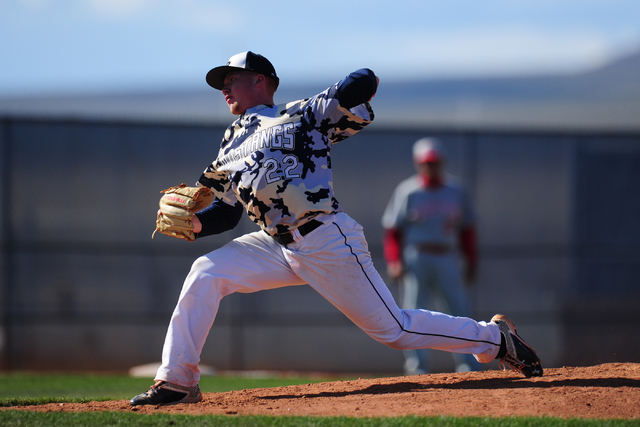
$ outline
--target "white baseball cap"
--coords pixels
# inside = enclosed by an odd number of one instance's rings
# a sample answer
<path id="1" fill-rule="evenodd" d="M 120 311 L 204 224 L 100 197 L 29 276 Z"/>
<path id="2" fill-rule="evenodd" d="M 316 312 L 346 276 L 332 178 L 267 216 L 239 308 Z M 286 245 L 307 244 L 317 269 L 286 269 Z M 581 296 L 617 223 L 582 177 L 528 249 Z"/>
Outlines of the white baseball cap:
<path id="1" fill-rule="evenodd" d="M 419 164 L 429 162 L 440 162 L 444 161 L 444 153 L 441 142 L 435 138 L 421 138 L 414 143 L 413 148 L 413 156 L 414 162 Z"/>
<path id="2" fill-rule="evenodd" d="M 252 71 L 272 78 L 276 84 L 276 89 L 279 84 L 279 78 L 277 77 L 275 69 L 269 60 L 263 56 L 250 51 L 246 51 L 235 55 L 230 58 L 226 65 L 213 68 L 206 74 L 206 80 L 209 85 L 214 88 L 220 90 L 224 87 L 224 80 L 226 75 L 231 71 L 240 69 Z"/>

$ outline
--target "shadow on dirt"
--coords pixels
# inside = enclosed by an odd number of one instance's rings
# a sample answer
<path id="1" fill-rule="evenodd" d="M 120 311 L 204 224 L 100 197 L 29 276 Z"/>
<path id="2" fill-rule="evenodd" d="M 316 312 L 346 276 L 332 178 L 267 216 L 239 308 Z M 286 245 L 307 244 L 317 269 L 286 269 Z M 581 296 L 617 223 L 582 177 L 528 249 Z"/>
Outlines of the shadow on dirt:
<path id="1" fill-rule="evenodd" d="M 349 391 L 329 392 L 323 392 L 312 394 L 305 393 L 264 396 L 257 396 L 258 399 L 272 400 L 298 398 L 302 397 L 309 398 L 336 397 L 379 394 L 389 394 L 425 391 L 443 389 L 453 390 L 460 389 L 482 390 L 508 389 L 536 388 L 545 389 L 563 387 L 597 387 L 610 388 L 629 387 L 636 388 L 640 387 L 640 380 L 625 378 L 577 379 L 568 379 L 540 381 L 540 379 L 532 380 L 524 378 L 507 379 L 501 378 L 497 379 L 467 380 L 448 384 L 435 384 L 411 382 L 403 382 L 385 385 L 372 385 L 368 387 Z"/>

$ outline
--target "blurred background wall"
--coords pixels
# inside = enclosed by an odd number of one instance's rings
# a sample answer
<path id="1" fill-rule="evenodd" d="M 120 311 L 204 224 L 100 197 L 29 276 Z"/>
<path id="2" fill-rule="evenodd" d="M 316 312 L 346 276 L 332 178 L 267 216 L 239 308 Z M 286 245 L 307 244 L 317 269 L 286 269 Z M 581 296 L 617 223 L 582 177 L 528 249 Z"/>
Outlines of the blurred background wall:
<path id="1" fill-rule="evenodd" d="M 191 185 L 214 156 L 225 126 L 213 124 L 161 123 L 150 121 L 13 117 L 0 118 L 1 234 L 2 246 L 0 296 L 2 367 L 6 369 L 75 370 L 126 370 L 132 366 L 159 361 L 166 328 L 184 278 L 196 256 L 212 250 L 240 234 L 258 229 L 245 217 L 236 230 L 190 243 L 160 235 L 151 240 L 160 190 L 184 182 Z M 449 172 L 460 177 L 472 195 L 479 214 L 480 276 L 473 298 L 476 318 L 487 320 L 498 311 L 509 315 L 548 367 L 640 360 L 637 329 L 640 325 L 640 135 L 639 131 L 506 129 L 444 127 L 395 127 L 382 121 L 332 149 L 336 195 L 348 212 L 364 226 L 375 265 L 383 275 L 381 214 L 397 182 L 412 174 L 411 145 L 424 135 L 438 136 L 447 146 Z M 202 355 L 202 362 L 220 370 L 260 370 L 401 373 L 403 355 L 372 340 L 307 286 L 225 298 Z M 446 372 L 454 367 L 444 352 L 434 360 L 435 368 Z"/>
<path id="2" fill-rule="evenodd" d="M 245 219 L 234 231 L 190 243 L 158 235 L 151 240 L 160 190 L 182 183 L 192 184 L 213 158 L 225 127 L 233 120 L 220 94 L 205 84 L 205 73 L 237 53 L 250 50 L 270 58 L 281 80 L 276 103 L 312 96 L 362 66 L 373 69 L 381 82 L 372 104 L 377 118 L 365 131 L 333 148 L 336 193 L 345 209 L 364 225 L 376 267 L 383 273 L 380 217 L 395 185 L 413 172 L 409 148 L 419 136 L 440 136 L 449 150 L 448 172 L 459 176 L 472 195 L 479 214 L 480 275 L 473 299 L 477 319 L 488 319 L 498 311 L 509 315 L 549 367 L 640 360 L 640 231 L 637 219 L 640 215 L 640 2 L 633 0 L 600 1 L 405 0 L 393 2 L 287 2 L 196 0 L 181 2 L 166 0 L 2 0 L 0 8 L 0 369 L 119 370 L 159 360 L 166 327 L 184 278 L 195 258 L 256 227 Z M 202 356 L 203 363 L 221 370 L 279 370 L 402 373 L 403 355 L 372 340 L 306 286 L 225 298 Z M 443 371 L 453 369 L 450 356 L 439 352 L 433 367 Z"/>

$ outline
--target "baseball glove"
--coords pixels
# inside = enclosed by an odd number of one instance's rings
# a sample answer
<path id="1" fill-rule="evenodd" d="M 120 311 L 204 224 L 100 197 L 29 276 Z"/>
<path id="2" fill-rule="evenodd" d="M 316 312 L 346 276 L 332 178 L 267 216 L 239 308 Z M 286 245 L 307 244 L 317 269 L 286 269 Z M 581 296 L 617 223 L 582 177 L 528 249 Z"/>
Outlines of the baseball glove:
<path id="1" fill-rule="evenodd" d="M 158 231 L 166 235 L 190 241 L 195 241 L 195 235 L 193 231 L 192 216 L 197 212 L 207 207 L 213 202 L 214 196 L 210 189 L 206 187 L 187 187 L 185 183 L 162 191 L 160 192 L 165 194 L 161 197 L 159 204 L 160 208 L 158 212 L 156 223 L 156 229 L 152 235 L 152 239 L 156 231 Z"/>

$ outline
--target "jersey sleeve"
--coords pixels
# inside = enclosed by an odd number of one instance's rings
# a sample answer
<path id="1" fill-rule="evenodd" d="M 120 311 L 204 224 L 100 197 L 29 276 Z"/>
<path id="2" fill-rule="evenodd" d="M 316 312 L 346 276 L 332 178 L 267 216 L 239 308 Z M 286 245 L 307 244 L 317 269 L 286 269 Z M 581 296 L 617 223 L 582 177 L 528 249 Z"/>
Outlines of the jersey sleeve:
<path id="1" fill-rule="evenodd" d="M 474 227 L 477 220 L 476 215 L 475 209 L 474 209 L 470 198 L 467 192 L 463 189 L 461 189 L 461 209 L 462 215 L 460 223 L 460 228 L 465 228 Z"/>
<path id="2" fill-rule="evenodd" d="M 465 259 L 468 266 L 474 268 L 478 263 L 478 256 L 477 237 L 477 233 L 474 227 L 465 227 L 460 230 L 459 237 L 459 247 L 461 252 Z"/>
<path id="3" fill-rule="evenodd" d="M 217 169 L 218 159 L 217 157 L 210 165 L 205 168 L 198 181 L 197 185 L 205 186 L 212 190 L 216 198 L 220 200 L 228 205 L 233 206 L 239 201 L 234 191 L 232 191 L 232 182 L 227 171 L 221 171 Z M 221 143 L 221 149 L 219 150 L 218 157 L 220 157 L 222 152 L 222 148 L 228 144 L 233 135 L 233 131 L 235 127 L 235 121 L 226 131 Z"/>
<path id="4" fill-rule="evenodd" d="M 364 68 L 351 73 L 337 84 L 336 93 L 336 97 L 344 108 L 350 109 L 367 102 L 374 96 L 377 90 L 377 79 L 374 73 L 369 69 Z"/>
<path id="5" fill-rule="evenodd" d="M 407 204 L 407 193 L 404 188 L 406 185 L 406 181 L 398 185 L 392 194 L 383 214 L 381 223 L 382 223 L 383 228 L 388 230 L 401 228 L 406 218 Z"/>
<path id="6" fill-rule="evenodd" d="M 375 92 L 376 86 L 372 84 L 370 75 L 366 74 L 362 77 L 355 77 L 349 80 L 349 83 L 344 83 L 348 78 L 339 82 L 317 95 L 309 99 L 306 105 L 305 118 L 311 126 L 324 135 L 333 143 L 339 142 L 357 133 L 374 120 L 374 113 L 368 101 Z"/>
<path id="7" fill-rule="evenodd" d="M 383 236 L 383 254 L 386 262 L 390 263 L 401 262 L 402 258 L 402 234 L 400 230 L 396 228 L 390 229 L 385 229 Z"/>
<path id="8" fill-rule="evenodd" d="M 242 217 L 243 209 L 242 205 L 239 201 L 234 206 L 229 205 L 220 199 L 215 199 L 210 206 L 196 214 L 202 225 L 202 231 L 197 234 L 197 238 L 221 233 L 232 229 L 236 227 Z"/>

